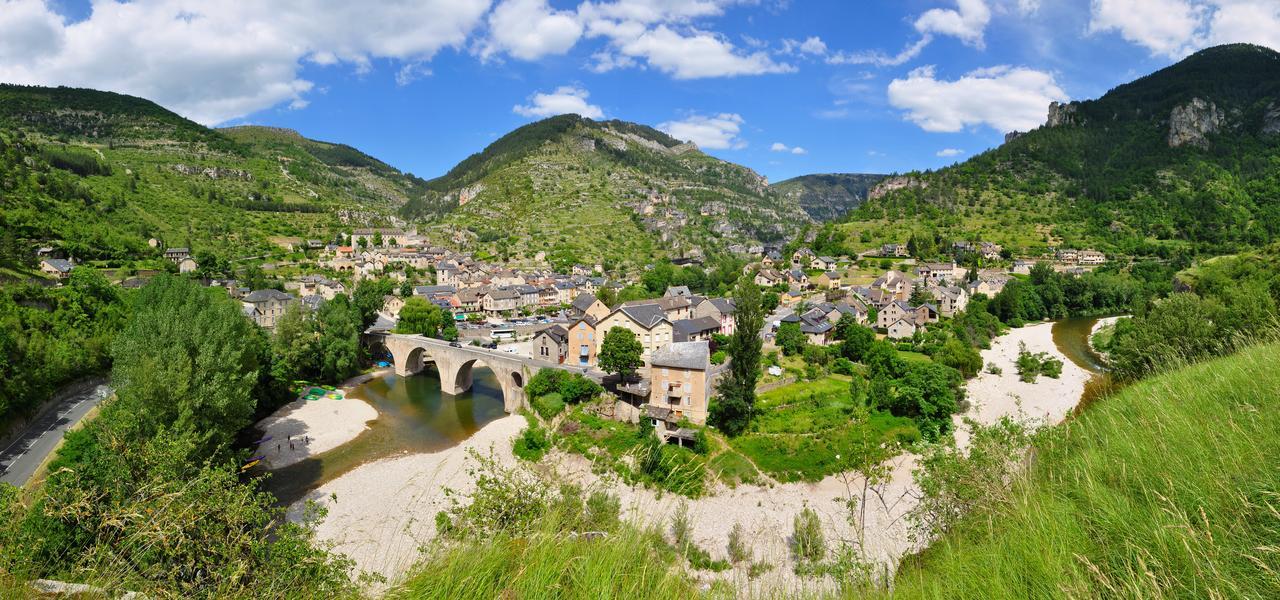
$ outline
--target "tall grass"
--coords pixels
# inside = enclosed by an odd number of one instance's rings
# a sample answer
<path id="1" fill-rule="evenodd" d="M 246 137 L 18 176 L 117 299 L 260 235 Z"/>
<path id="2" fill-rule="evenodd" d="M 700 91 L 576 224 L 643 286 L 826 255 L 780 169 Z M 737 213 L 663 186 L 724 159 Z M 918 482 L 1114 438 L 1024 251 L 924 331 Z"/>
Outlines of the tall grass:
<path id="1" fill-rule="evenodd" d="M 413 577 L 387 597 L 393 599 L 480 599 L 511 598 L 530 599 L 547 598 L 593 600 L 611 598 L 643 599 L 650 598 L 686 598 L 698 595 L 694 585 L 677 564 L 675 553 L 656 532 L 623 526 L 603 537 L 572 536 L 554 524 L 555 519 L 548 519 L 548 524 L 526 536 L 499 535 L 486 540 L 463 542 L 438 548 Z"/>
<path id="2" fill-rule="evenodd" d="M 1012 501 L 987 513 L 970 515 L 922 554 L 900 566 L 892 598 L 1029 598 L 1090 597 L 1169 598 L 1280 598 L 1280 368 L 1280 344 L 1251 347 L 1236 355 L 1179 369 L 1135 384 L 1093 406 L 1037 443 L 1032 470 L 1013 486 Z"/>

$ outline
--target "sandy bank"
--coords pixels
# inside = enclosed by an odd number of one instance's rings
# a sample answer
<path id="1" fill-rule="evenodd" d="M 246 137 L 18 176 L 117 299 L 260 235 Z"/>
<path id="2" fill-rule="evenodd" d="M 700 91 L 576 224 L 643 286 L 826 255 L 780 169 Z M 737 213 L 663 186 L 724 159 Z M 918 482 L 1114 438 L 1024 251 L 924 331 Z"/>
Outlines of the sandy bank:
<path id="1" fill-rule="evenodd" d="M 443 489 L 448 488 L 468 494 L 474 484 L 468 472 L 470 450 L 492 455 L 505 465 L 516 461 L 511 452 L 512 440 L 527 426 L 524 417 L 511 415 L 490 423 L 459 445 L 439 452 L 387 458 L 363 465 L 323 485 L 289 508 L 288 516 L 292 520 L 301 519 L 306 500 L 312 500 L 328 509 L 327 517 L 316 526 L 318 541 L 332 543 L 334 551 L 351 556 L 359 570 L 380 574 L 393 584 L 419 559 L 419 549 L 435 536 L 435 514 L 448 506 Z"/>
<path id="2" fill-rule="evenodd" d="M 367 423 L 376 419 L 378 414 L 375 408 L 363 400 L 347 398 L 336 400 L 326 397 L 311 401 L 300 399 L 285 405 L 257 424 L 257 428 L 272 439 L 260 445 L 255 454 L 267 456 L 264 460 L 269 468 L 276 469 L 287 466 L 337 447 L 350 441 L 368 428 Z M 377 374 L 358 376 L 346 382 L 340 388 L 344 393 Z M 308 439 L 307 443 L 301 442 L 304 436 Z"/>

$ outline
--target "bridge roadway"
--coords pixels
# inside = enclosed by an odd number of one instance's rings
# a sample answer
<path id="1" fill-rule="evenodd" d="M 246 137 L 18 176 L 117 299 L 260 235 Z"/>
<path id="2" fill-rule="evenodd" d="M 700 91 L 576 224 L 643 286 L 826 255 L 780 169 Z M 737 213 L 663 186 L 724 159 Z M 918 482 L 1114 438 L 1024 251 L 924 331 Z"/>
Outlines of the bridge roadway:
<path id="1" fill-rule="evenodd" d="M 447 341 L 415 335 L 397 334 L 371 334 L 366 335 L 372 341 L 380 341 L 392 355 L 396 375 L 409 376 L 422 372 L 428 362 L 434 362 L 440 374 L 442 393 L 455 395 L 465 392 L 472 387 L 472 369 L 477 362 L 493 371 L 502 389 L 505 409 L 510 414 L 529 405 L 524 386 L 534 374 L 543 369 L 552 368 L 583 374 L 599 382 L 599 373 L 585 372 L 582 368 L 476 346 L 465 345 L 453 346 Z"/>

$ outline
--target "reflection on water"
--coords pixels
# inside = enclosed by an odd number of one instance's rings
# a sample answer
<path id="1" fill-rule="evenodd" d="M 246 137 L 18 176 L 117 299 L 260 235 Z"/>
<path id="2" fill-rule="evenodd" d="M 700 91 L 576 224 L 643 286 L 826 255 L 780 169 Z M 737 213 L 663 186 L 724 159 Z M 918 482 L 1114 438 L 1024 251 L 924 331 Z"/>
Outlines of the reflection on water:
<path id="1" fill-rule="evenodd" d="M 451 447 L 465 440 L 486 424 L 505 415 L 501 389 L 490 370 L 478 366 L 473 369 L 473 385 L 470 391 L 456 396 L 442 396 L 438 374 L 433 369 L 407 378 L 390 374 L 375 378 L 353 389 L 347 397 L 365 400 L 376 408 L 379 415 L 369 428 L 349 443 L 274 472 L 265 482 L 264 487 L 275 495 L 283 506 L 302 498 L 306 493 L 368 461 L 404 453 L 432 452 Z"/>
<path id="2" fill-rule="evenodd" d="M 1096 374 L 1100 374 L 1106 372 L 1105 361 L 1092 348 L 1088 342 L 1094 326 L 1100 318 L 1096 317 L 1073 317 L 1055 322 L 1052 327 L 1052 334 L 1055 345 L 1066 357 L 1079 367 Z"/>

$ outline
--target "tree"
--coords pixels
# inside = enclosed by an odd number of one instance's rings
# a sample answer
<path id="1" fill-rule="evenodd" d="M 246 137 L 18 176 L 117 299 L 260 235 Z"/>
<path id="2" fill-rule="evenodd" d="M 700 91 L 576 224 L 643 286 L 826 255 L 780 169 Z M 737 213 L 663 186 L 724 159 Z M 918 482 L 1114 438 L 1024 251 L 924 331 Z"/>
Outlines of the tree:
<path id="1" fill-rule="evenodd" d="M 735 305 L 735 329 L 728 350 L 732 359 L 728 373 L 718 387 L 719 397 L 711 406 L 710 421 L 727 435 L 736 436 L 748 427 L 754 415 L 755 389 L 759 377 L 762 348 L 761 332 L 764 326 L 764 312 L 761 302 L 761 291 L 748 274 L 739 279 L 733 294 Z"/>
<path id="2" fill-rule="evenodd" d="M 843 357 L 851 361 L 860 362 L 868 349 L 875 340 L 875 333 L 867 327 L 861 325 L 849 315 L 844 315 L 837 326 L 839 335 L 843 338 L 840 345 L 840 352 Z"/>
<path id="3" fill-rule="evenodd" d="M 272 356 L 271 375 L 280 381 L 288 382 L 307 377 L 315 372 L 314 331 L 312 316 L 300 302 L 289 303 L 284 314 L 276 322 L 271 342 L 271 352 Z"/>
<path id="4" fill-rule="evenodd" d="M 800 324 L 796 322 L 784 322 L 779 326 L 776 339 L 776 343 L 783 350 L 783 354 L 789 356 L 797 355 L 802 353 L 807 343 L 807 338 L 801 330 Z"/>
<path id="5" fill-rule="evenodd" d="M 323 380 L 338 382 L 355 374 L 359 369 L 360 348 L 359 337 L 360 331 L 357 312 L 345 295 L 337 295 L 319 308 L 314 323 L 317 330 L 315 339 L 317 348 L 315 354 L 318 365 L 318 373 Z"/>
<path id="6" fill-rule="evenodd" d="M 643 348 L 635 334 L 626 328 L 615 326 L 608 331 L 603 340 L 600 351 L 597 357 L 598 364 L 605 372 L 620 375 L 625 379 L 631 377 L 639 367 L 644 364 L 642 358 Z"/>
<path id="7" fill-rule="evenodd" d="M 972 378 L 982 369 L 983 363 L 981 356 L 976 349 L 955 338 L 950 338 L 943 345 L 932 357 L 934 361 L 958 370 L 966 378 Z"/>
<path id="8" fill-rule="evenodd" d="M 187 279 L 161 275 L 142 288 L 137 296 L 133 318 L 112 344 L 113 367 L 112 378 L 120 409 L 133 414 L 125 423 L 133 439 L 147 439 L 163 427 L 176 434 L 190 433 L 199 437 L 199 452 L 211 452 L 231 442 L 236 433 L 249 424 L 255 408 L 254 389 L 258 382 L 259 356 L 265 339 L 254 330 L 256 326 L 244 317 L 238 304 Z"/>
<path id="9" fill-rule="evenodd" d="M 353 292 L 352 302 L 359 314 L 361 329 L 365 329 L 375 322 L 378 310 L 382 308 L 386 296 L 390 294 L 394 288 L 394 282 L 388 279 L 367 279 L 359 281 Z"/>
<path id="10" fill-rule="evenodd" d="M 406 298 L 413 295 L 413 286 L 410 281 L 406 280 L 407 281 L 402 282 L 399 290 L 399 295 Z"/>
<path id="11" fill-rule="evenodd" d="M 396 333 L 419 334 L 429 337 L 436 337 L 439 333 L 442 324 L 443 316 L 440 307 L 421 297 L 411 297 L 406 301 L 399 314 L 399 319 L 395 328 Z"/>
<path id="12" fill-rule="evenodd" d="M 909 299 L 909 303 L 914 306 L 932 303 L 936 300 L 935 299 L 925 286 L 917 286 L 913 288 L 912 293 Z"/>
<path id="13" fill-rule="evenodd" d="M 777 308 L 781 301 L 780 295 L 772 290 L 763 294 L 761 303 L 763 311 L 767 313 L 771 312 Z"/>
<path id="14" fill-rule="evenodd" d="M 373 237 L 372 243 L 374 247 L 380 247 L 384 246 L 384 240 L 382 235 L 380 231 L 375 231 Z"/>

